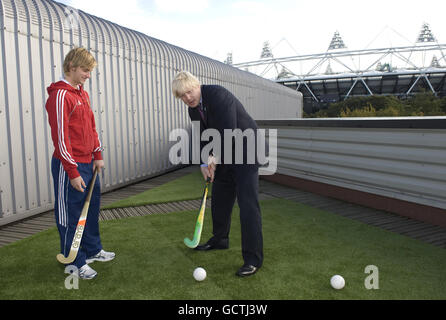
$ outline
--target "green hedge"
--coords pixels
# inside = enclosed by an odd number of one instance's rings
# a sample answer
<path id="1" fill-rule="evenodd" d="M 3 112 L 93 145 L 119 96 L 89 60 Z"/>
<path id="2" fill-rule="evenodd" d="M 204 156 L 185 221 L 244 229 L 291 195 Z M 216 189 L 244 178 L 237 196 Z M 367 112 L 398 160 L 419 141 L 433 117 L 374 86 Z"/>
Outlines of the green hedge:
<path id="1" fill-rule="evenodd" d="M 417 94 L 406 100 L 401 100 L 394 96 L 381 96 L 377 95 L 371 96 L 351 97 L 343 101 L 333 103 L 327 108 L 312 114 L 305 114 L 304 117 L 312 118 L 317 117 L 376 117 L 411 116 L 442 116 L 446 115 L 446 97 L 439 98 L 430 92 L 424 92 Z"/>

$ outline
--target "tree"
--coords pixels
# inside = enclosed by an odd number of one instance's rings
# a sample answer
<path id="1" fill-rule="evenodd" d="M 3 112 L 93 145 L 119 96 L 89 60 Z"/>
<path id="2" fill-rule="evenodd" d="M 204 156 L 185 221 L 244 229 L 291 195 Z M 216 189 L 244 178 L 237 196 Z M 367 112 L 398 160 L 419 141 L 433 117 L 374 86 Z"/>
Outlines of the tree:
<path id="1" fill-rule="evenodd" d="M 424 92 L 416 94 L 412 99 L 411 98 L 408 102 L 409 111 L 417 113 L 421 113 L 425 116 L 445 115 L 445 113 L 442 109 L 442 104 L 441 100 L 436 97 L 432 92 Z"/>

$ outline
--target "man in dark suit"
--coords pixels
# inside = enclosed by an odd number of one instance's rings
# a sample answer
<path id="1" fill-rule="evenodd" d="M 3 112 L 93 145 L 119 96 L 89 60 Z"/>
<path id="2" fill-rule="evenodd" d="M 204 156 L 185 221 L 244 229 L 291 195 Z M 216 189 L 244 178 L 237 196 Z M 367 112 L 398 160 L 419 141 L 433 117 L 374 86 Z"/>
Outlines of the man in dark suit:
<path id="1" fill-rule="evenodd" d="M 233 94 L 223 87 L 218 85 L 202 85 L 190 72 L 179 72 L 172 83 L 173 94 L 189 106 L 188 112 L 192 121 L 200 121 L 200 134 L 206 129 L 215 129 L 220 133 L 222 154 L 217 155 L 217 160 L 211 155 L 206 159 L 202 160 L 201 171 L 205 180 L 209 177 L 213 183 L 212 194 L 212 206 L 213 236 L 206 244 L 197 246 L 196 250 L 228 249 L 229 245 L 229 235 L 232 211 L 236 197 L 240 210 L 240 217 L 242 241 L 242 253 L 244 264 L 237 272 L 238 276 L 248 276 L 254 274 L 263 264 L 263 243 L 261 214 L 258 199 L 258 165 L 255 155 L 255 149 L 250 148 L 254 143 L 244 140 L 241 148 L 236 148 L 236 144 L 226 140 L 234 138 L 225 135 L 225 130 L 230 132 L 239 129 L 244 132 L 250 130 L 255 132 L 257 128 L 255 121 L 248 114 L 241 103 Z M 237 153 L 244 152 L 241 156 Z M 225 144 L 229 149 L 225 148 Z"/>

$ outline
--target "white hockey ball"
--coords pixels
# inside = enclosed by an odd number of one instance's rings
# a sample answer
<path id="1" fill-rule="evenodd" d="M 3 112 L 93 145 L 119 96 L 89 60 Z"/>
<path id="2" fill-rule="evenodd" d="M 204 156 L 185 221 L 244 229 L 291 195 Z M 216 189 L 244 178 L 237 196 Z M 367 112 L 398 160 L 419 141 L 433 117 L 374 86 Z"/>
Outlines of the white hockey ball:
<path id="1" fill-rule="evenodd" d="M 194 270 L 193 274 L 193 278 L 194 277 L 196 281 L 203 281 L 206 277 L 207 275 L 205 269 L 201 268 L 203 267 L 198 267 Z"/>
<path id="2" fill-rule="evenodd" d="M 331 278 L 330 282 L 331 286 L 335 289 L 339 290 L 345 287 L 345 281 L 343 277 L 339 275 L 335 275 Z"/>

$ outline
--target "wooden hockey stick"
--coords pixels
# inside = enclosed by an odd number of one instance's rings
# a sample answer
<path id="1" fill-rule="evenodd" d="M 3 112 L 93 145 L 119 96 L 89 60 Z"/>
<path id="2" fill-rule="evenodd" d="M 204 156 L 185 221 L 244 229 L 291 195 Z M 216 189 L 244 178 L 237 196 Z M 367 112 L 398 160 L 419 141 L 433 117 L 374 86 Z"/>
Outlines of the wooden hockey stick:
<path id="1" fill-rule="evenodd" d="M 59 253 L 56 257 L 59 262 L 63 264 L 68 264 L 72 263 L 75 259 L 77 255 L 85 227 L 88 212 L 91 198 L 94 187 L 95 181 L 98 173 L 98 169 L 96 168 L 92 179 L 88 187 L 89 189 L 82 211 L 79 219 L 73 239 L 70 251 L 68 256 L 66 258 L 63 254 Z"/>

